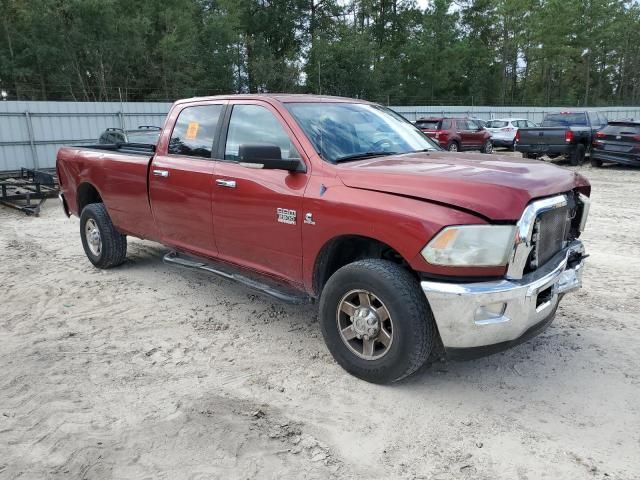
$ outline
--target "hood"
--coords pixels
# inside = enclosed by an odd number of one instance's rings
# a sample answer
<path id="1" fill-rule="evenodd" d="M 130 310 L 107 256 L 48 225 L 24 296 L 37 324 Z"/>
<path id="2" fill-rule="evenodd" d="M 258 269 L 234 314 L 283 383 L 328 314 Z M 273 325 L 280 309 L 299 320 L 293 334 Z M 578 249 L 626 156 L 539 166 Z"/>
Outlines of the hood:
<path id="1" fill-rule="evenodd" d="M 493 155 L 439 151 L 397 155 L 351 162 L 337 165 L 338 176 L 346 186 L 412 197 L 453 206 L 476 213 L 494 221 L 514 221 L 519 219 L 526 205 L 534 199 L 569 191 L 579 186 L 589 185 L 586 179 L 577 173 L 540 161 Z"/>

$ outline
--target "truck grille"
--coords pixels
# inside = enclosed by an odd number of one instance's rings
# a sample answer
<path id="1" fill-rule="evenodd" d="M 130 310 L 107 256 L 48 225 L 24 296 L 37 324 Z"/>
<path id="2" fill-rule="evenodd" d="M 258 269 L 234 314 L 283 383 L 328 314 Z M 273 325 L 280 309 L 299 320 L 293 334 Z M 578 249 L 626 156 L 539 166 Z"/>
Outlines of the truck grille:
<path id="1" fill-rule="evenodd" d="M 543 265 L 565 246 L 567 242 L 577 237 L 576 201 L 571 197 L 567 206 L 562 207 L 541 213 L 536 219 L 533 227 L 532 248 L 527 264 L 526 271 L 532 271 Z"/>

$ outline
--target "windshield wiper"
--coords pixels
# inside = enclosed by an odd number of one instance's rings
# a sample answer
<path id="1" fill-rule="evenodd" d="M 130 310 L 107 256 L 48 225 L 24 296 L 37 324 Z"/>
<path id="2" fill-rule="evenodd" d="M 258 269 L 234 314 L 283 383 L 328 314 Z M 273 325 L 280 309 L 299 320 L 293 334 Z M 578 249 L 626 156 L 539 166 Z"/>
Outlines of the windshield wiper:
<path id="1" fill-rule="evenodd" d="M 370 158 L 380 156 L 386 156 L 398 154 L 398 152 L 380 151 L 369 151 L 371 152 L 366 152 L 340 157 L 335 160 L 337 164 L 338 163 L 344 161 L 356 160 Z"/>
<path id="2" fill-rule="evenodd" d="M 406 152 L 407 153 L 416 153 L 431 152 L 438 151 L 434 148 L 424 148 L 426 149 L 422 149 Z"/>

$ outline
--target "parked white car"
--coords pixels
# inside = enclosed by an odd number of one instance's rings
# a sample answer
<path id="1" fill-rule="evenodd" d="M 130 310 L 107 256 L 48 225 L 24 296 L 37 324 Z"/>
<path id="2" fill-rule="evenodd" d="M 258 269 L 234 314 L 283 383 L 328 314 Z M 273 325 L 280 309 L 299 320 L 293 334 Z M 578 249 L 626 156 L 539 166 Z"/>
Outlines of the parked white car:
<path id="1" fill-rule="evenodd" d="M 492 134 L 492 142 L 495 147 L 507 147 L 513 149 L 515 137 L 518 130 L 520 128 L 536 127 L 537 125 L 530 120 L 518 118 L 506 118 L 502 119 L 493 119 L 488 121 L 485 128 Z"/>

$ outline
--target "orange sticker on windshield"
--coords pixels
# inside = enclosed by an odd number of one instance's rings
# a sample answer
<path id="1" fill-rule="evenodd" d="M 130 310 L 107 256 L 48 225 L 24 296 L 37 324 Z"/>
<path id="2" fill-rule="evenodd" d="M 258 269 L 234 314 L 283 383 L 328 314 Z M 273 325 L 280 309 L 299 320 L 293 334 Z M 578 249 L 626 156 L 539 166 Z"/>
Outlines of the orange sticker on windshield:
<path id="1" fill-rule="evenodd" d="M 190 140 L 194 140 L 197 136 L 198 131 L 199 127 L 199 123 L 197 122 L 189 122 L 186 134 L 186 139 Z"/>

